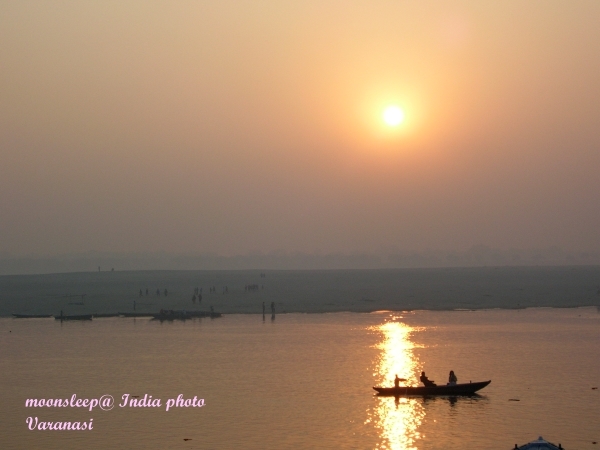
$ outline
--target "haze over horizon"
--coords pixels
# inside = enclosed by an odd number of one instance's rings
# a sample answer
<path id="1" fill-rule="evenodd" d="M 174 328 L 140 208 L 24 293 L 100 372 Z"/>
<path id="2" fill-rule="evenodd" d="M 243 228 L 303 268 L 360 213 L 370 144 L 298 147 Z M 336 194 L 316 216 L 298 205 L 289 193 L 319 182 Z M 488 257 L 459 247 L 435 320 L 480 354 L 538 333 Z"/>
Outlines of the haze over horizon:
<path id="1" fill-rule="evenodd" d="M 526 3 L 522 2 L 365 2 L 361 1 L 281 2 L 267 0 L 226 2 L 65 1 L 45 3 L 26 1 L 0 3 L 1 70 L 0 75 L 0 254 L 19 259 L 35 255 L 65 255 L 91 252 L 129 254 L 146 253 L 238 255 L 257 254 L 414 254 L 467 252 L 472 248 L 491 248 L 509 256 L 512 249 L 558 249 L 563 261 L 570 255 L 592 254 L 595 265 L 600 251 L 600 27 L 600 1 Z M 406 117 L 393 127 L 383 121 L 383 110 L 390 105 L 398 106 Z"/>

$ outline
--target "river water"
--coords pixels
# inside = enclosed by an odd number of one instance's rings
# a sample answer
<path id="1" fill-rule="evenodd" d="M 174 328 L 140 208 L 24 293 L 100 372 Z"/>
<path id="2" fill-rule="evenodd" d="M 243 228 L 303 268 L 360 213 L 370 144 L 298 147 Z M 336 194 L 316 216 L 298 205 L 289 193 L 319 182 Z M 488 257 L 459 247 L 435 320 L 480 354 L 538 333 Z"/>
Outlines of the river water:
<path id="1" fill-rule="evenodd" d="M 357 313 L 280 314 L 274 319 L 253 314 L 231 314 L 219 319 L 199 319 L 183 322 L 160 322 L 147 319 L 116 318 L 96 319 L 90 322 L 62 322 L 52 319 L 0 319 L 0 380 L 2 387 L 0 440 L 2 448 L 85 449 L 127 448 L 140 449 L 510 449 L 541 436 L 570 450 L 597 449 L 600 441 L 600 389 L 600 350 L 600 312 L 595 306 L 586 308 L 456 311 L 420 311 Z M 462 398 L 382 398 L 374 395 L 373 385 L 392 385 L 395 373 L 415 384 L 421 369 L 437 382 L 445 382 L 451 368 L 461 382 L 493 380 L 478 396 Z M 110 394 L 115 400 L 112 410 L 78 407 L 25 407 L 27 399 L 69 399 L 95 399 Z M 29 430 L 28 416 L 41 422 L 93 422 L 93 431 Z M 160 399 L 161 407 L 121 407 L 123 394 Z M 166 412 L 166 403 L 181 394 L 183 399 L 204 399 L 204 407 L 172 407 Z"/>

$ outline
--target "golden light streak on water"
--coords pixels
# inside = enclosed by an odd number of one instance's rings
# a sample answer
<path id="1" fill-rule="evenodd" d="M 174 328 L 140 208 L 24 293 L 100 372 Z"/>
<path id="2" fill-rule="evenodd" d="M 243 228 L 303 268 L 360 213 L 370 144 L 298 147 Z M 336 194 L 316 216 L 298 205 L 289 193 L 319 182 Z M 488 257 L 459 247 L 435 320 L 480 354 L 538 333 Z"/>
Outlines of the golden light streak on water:
<path id="1" fill-rule="evenodd" d="M 420 438 L 419 427 L 425 416 L 424 408 L 418 399 L 406 398 L 380 397 L 373 411 L 367 411 L 369 418 L 366 423 L 372 422 L 380 436 L 380 441 L 377 445 L 376 449 L 397 450 L 410 450 L 417 449 L 416 443 Z M 413 351 L 416 346 L 410 339 L 413 332 L 421 330 L 400 322 L 401 316 L 392 316 L 390 320 L 383 324 L 370 329 L 382 333 L 382 339 L 376 346 L 381 352 L 376 362 L 374 376 L 377 385 L 393 386 L 395 375 L 407 379 L 406 384 L 411 385 L 418 385 L 419 362 Z"/>

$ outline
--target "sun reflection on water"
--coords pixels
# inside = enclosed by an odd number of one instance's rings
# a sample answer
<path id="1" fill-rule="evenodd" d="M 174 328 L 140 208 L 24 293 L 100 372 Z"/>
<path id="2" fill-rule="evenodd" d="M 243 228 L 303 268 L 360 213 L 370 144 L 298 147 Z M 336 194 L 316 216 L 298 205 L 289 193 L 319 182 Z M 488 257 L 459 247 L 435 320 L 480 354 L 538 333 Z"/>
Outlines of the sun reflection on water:
<path id="1" fill-rule="evenodd" d="M 410 450 L 417 449 L 416 443 L 421 437 L 419 429 L 425 415 L 424 407 L 418 399 L 408 398 L 378 397 L 375 406 L 371 411 L 367 411 L 368 417 L 366 423 L 372 423 L 379 433 L 380 439 L 376 449 L 402 450 Z M 369 329 L 381 333 L 382 339 L 376 346 L 381 352 L 376 362 L 374 376 L 376 385 L 392 386 L 396 375 L 407 380 L 406 385 L 414 385 L 418 384 L 417 374 L 419 370 L 419 362 L 413 350 L 417 346 L 410 340 L 411 334 L 422 329 L 411 327 L 397 320 L 402 318 L 392 316 L 390 320 L 383 324 Z"/>

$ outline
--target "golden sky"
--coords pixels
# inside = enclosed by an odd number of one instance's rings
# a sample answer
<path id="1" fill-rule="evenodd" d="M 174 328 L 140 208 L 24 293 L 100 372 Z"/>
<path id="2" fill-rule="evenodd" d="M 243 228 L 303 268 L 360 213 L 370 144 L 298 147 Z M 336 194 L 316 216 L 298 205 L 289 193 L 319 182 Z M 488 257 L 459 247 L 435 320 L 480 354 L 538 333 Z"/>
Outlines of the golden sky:
<path id="1" fill-rule="evenodd" d="M 226 255 L 256 251 L 351 252 L 393 248 L 410 251 L 463 249 L 478 244 L 506 249 L 557 246 L 573 251 L 600 251 L 600 1 L 297 1 L 0 1 L 0 234 L 0 252 L 54 254 L 92 250 L 123 251 L 215 252 Z M 402 108 L 406 119 L 396 127 L 386 126 L 381 114 L 390 104 Z"/>

